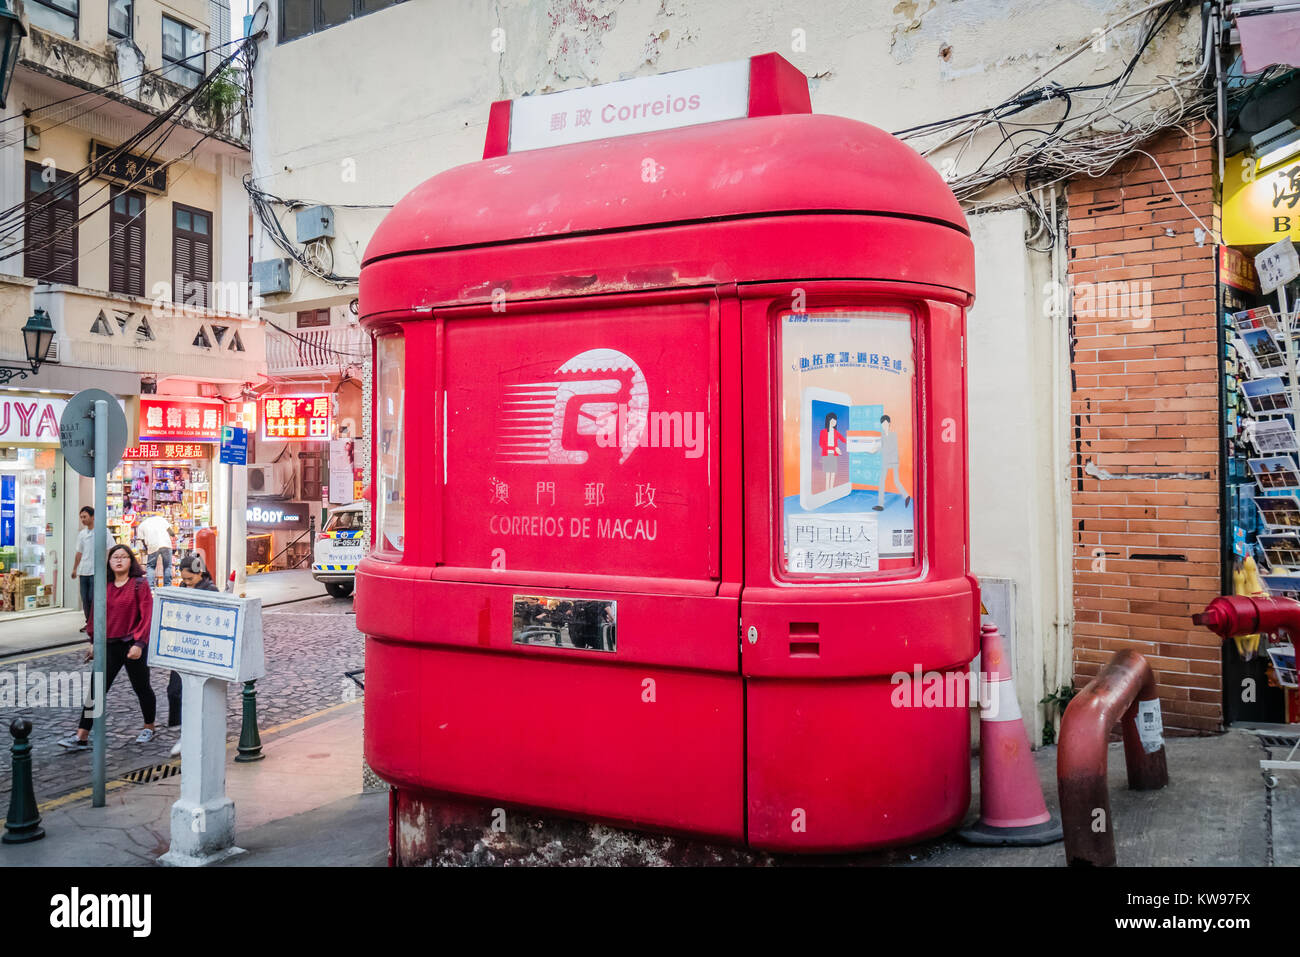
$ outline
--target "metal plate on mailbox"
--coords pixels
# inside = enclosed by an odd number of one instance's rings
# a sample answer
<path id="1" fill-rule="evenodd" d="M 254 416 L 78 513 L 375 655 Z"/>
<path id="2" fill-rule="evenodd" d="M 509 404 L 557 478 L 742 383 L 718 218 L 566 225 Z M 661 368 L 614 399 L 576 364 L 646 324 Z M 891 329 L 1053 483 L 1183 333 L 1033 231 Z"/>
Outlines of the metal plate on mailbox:
<path id="1" fill-rule="evenodd" d="M 575 598 L 560 596 L 537 596 L 513 595 L 513 643 L 581 650 L 612 652 L 617 650 L 617 602 L 613 600 Z"/>

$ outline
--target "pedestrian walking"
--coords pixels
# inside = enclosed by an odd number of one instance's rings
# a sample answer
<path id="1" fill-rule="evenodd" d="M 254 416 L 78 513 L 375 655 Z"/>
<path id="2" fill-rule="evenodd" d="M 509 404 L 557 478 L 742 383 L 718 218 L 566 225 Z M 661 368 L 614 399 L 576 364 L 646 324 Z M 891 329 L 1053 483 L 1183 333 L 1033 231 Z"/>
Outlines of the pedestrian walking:
<path id="1" fill-rule="evenodd" d="M 125 667 L 142 712 L 143 727 L 135 743 L 146 744 L 155 737 L 156 697 L 151 687 L 146 656 L 152 613 L 152 595 L 143 569 L 128 546 L 117 544 L 108 551 L 105 625 L 106 637 L 105 681 L 103 691 L 105 701 L 116 675 Z M 91 689 L 77 731 L 58 741 L 59 745 L 74 750 L 87 749 L 96 705 Z M 92 605 L 86 633 L 93 636 L 94 612 Z M 94 652 L 93 644 L 84 661 L 92 661 Z"/>
<path id="2" fill-rule="evenodd" d="M 180 558 L 178 569 L 183 587 L 215 592 L 219 591 L 208 570 L 202 552 L 191 552 Z M 170 673 L 167 690 L 168 706 L 168 727 L 179 727 L 182 723 L 182 680 L 180 674 L 174 670 Z M 181 743 L 179 736 L 169 753 L 173 756 L 180 755 Z"/>
<path id="3" fill-rule="evenodd" d="M 173 543 L 172 528 L 167 518 L 161 514 L 155 514 L 144 519 L 138 526 L 137 533 L 144 542 L 147 556 L 146 567 L 151 575 L 159 574 L 159 561 L 162 563 L 161 576 L 158 580 L 159 586 L 170 586 L 172 581 L 172 549 Z"/>
<path id="4" fill-rule="evenodd" d="M 89 633 L 88 627 L 93 606 L 94 586 L 94 525 L 95 521 L 94 508 L 84 505 L 80 510 L 79 516 L 81 527 L 77 539 L 77 550 L 72 563 L 71 576 L 78 583 L 84 619 L 83 631 Z"/>

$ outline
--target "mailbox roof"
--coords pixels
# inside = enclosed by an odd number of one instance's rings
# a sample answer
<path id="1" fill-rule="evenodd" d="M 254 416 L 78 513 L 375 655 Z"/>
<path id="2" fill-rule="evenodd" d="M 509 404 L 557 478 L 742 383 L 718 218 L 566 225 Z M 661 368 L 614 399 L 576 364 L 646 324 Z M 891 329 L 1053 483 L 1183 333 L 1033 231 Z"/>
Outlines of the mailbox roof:
<path id="1" fill-rule="evenodd" d="M 583 234 L 665 224 L 810 211 L 880 214 L 932 221 L 970 234 L 961 208 L 943 179 L 919 154 L 894 137 L 868 124 L 834 115 L 798 114 L 739 119 L 511 154 L 459 166 L 436 175 L 407 194 L 382 221 L 366 249 L 365 263 L 401 254 Z"/>

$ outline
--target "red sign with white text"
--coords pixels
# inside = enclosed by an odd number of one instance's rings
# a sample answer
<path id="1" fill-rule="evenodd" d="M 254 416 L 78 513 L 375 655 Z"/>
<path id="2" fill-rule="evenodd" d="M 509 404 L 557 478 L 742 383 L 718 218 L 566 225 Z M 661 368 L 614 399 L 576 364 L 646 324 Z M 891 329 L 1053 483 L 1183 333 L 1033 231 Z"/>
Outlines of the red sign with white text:
<path id="1" fill-rule="evenodd" d="M 160 460 L 183 459 L 204 459 L 210 456 L 211 450 L 207 445 L 199 442 L 187 443 L 147 443 L 143 442 L 127 448 L 122 455 L 123 460 Z"/>
<path id="2" fill-rule="evenodd" d="M 185 440 L 203 442 L 219 442 L 226 406 L 222 400 L 201 398 L 178 398 L 141 395 L 139 439 L 154 441 Z"/>
<path id="3" fill-rule="evenodd" d="M 330 395 L 292 395 L 288 396 L 265 396 L 260 399 L 262 424 L 261 439 L 271 441 L 324 441 L 330 439 L 332 432 L 331 399 Z"/>
<path id="4" fill-rule="evenodd" d="M 703 357 L 711 355 L 709 305 L 691 303 L 595 313 L 545 315 L 528 322 L 478 319 L 446 324 L 447 463 L 443 542 L 447 564 L 569 572 L 637 574 L 692 579 L 716 577 L 718 481 L 714 456 L 717 373 Z"/>

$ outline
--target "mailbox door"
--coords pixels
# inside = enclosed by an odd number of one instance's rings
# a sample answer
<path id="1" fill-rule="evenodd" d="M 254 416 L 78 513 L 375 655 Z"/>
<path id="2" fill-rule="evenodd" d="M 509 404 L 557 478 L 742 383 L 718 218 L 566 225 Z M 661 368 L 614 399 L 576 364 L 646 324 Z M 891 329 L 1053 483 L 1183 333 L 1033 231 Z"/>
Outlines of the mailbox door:
<path id="1" fill-rule="evenodd" d="M 375 639 L 366 656 L 377 683 L 395 686 L 419 676 L 419 715 L 404 728 L 411 741 L 375 740 L 371 756 L 394 779 L 418 787 L 739 839 L 744 833 L 743 696 L 736 642 L 740 563 L 729 558 L 725 584 L 721 523 L 721 307 L 712 290 L 511 304 L 504 313 L 487 307 L 446 310 L 404 327 L 407 379 L 431 384 L 428 402 L 408 398 L 410 420 L 408 479 L 417 474 L 421 495 L 407 504 L 404 563 L 427 571 L 395 583 L 417 611 L 400 629 L 367 605 L 362 625 Z"/>
<path id="2" fill-rule="evenodd" d="M 745 581 L 741 600 L 742 671 L 746 678 L 748 840 L 755 846 L 778 850 L 828 851 L 877 846 L 939 833 L 961 817 L 969 801 L 969 714 L 963 703 L 899 709 L 892 677 L 901 671 L 961 675 L 975 650 L 971 584 L 965 573 L 964 404 L 959 310 L 897 285 L 808 283 L 792 289 L 752 288 L 741 294 L 745 385 Z M 958 441 L 940 452 L 935 449 L 935 418 L 942 412 Z"/>

